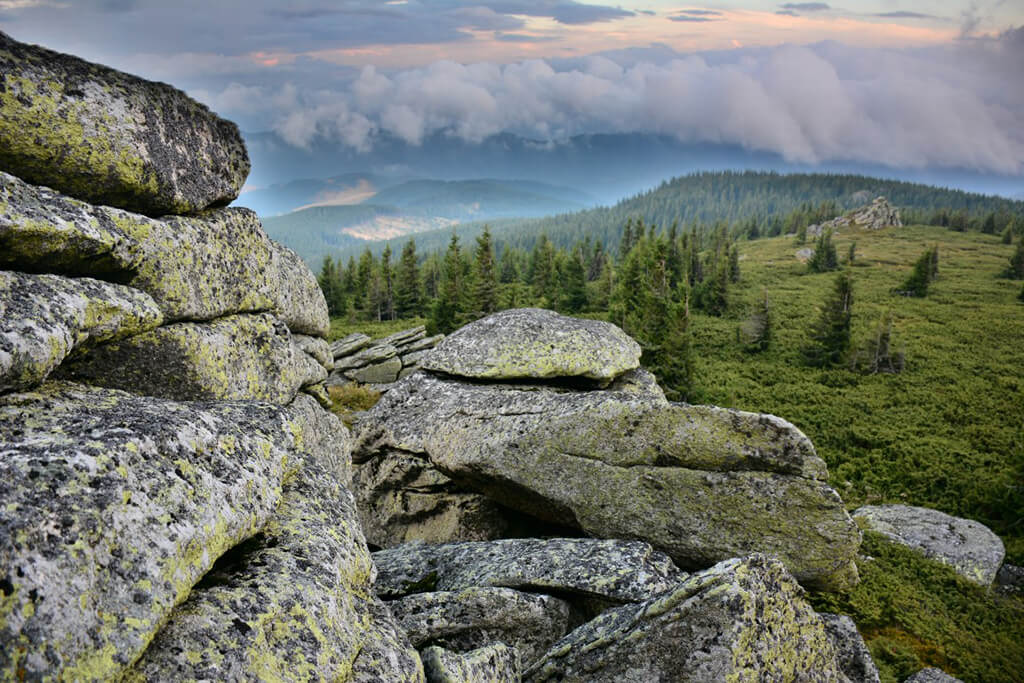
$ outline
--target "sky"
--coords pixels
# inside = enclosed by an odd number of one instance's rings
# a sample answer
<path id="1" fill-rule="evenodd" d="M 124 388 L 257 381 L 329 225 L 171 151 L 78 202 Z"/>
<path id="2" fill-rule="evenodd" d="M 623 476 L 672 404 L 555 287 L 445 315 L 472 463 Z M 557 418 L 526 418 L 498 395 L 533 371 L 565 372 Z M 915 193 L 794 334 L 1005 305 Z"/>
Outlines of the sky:
<path id="1" fill-rule="evenodd" d="M 369 153 L 381 135 L 395 136 L 413 145 L 440 131 L 474 143 L 502 132 L 545 141 L 590 133 L 641 132 L 672 135 L 685 142 L 722 143 L 775 153 L 788 161 L 810 164 L 844 161 L 875 163 L 896 168 L 955 168 L 1013 176 L 1024 176 L 1024 0 L 850 0 L 831 2 L 777 2 L 746 0 L 695 3 L 653 0 L 609 4 L 553 0 L 231 0 L 0 0 L 0 29 L 14 37 L 173 84 L 251 132 L 273 130 L 289 144 L 309 149 L 326 140 Z"/>

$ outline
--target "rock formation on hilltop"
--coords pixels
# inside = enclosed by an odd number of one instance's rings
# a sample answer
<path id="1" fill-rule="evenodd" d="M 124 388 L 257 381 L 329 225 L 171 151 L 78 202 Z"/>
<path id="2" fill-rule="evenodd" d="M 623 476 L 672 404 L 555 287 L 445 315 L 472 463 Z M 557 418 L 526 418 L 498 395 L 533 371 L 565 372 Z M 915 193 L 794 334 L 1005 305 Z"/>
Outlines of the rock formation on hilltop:
<path id="1" fill-rule="evenodd" d="M 819 225 L 812 225 L 807 228 L 808 237 L 817 237 L 827 230 L 837 231 L 841 228 L 852 226 L 870 230 L 878 230 L 888 227 L 902 227 L 903 225 L 899 212 L 895 207 L 891 206 L 885 197 L 876 197 L 870 205 L 849 212 L 845 215 L 838 217 Z"/>

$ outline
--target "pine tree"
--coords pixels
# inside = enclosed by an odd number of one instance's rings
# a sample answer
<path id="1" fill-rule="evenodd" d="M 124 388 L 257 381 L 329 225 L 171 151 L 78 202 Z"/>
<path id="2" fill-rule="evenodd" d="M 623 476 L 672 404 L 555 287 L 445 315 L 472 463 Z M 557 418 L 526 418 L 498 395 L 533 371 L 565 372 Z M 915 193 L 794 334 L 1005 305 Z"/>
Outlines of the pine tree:
<path id="1" fill-rule="evenodd" d="M 767 289 L 763 290 L 762 297 L 755 306 L 751 314 L 738 328 L 738 339 L 746 351 L 753 353 L 764 351 L 769 347 L 772 331 L 772 321 Z"/>
<path id="2" fill-rule="evenodd" d="M 853 294 L 852 279 L 848 270 L 842 270 L 837 275 L 832 294 L 825 302 L 820 311 L 819 318 L 811 328 L 809 344 L 802 349 L 806 364 L 816 367 L 838 367 L 844 365 L 850 346 Z"/>
<path id="3" fill-rule="evenodd" d="M 1013 232 L 1010 224 L 1008 224 L 1001 234 L 1001 244 L 1008 245 L 1012 244 L 1013 238 Z"/>
<path id="4" fill-rule="evenodd" d="M 340 267 L 331 256 L 327 255 L 323 260 L 320 273 L 317 278 L 319 284 L 324 294 L 329 314 L 333 317 L 342 316 L 346 310 L 346 301 L 342 277 L 339 271 Z"/>
<path id="5" fill-rule="evenodd" d="M 869 337 L 862 350 L 854 358 L 850 368 L 868 374 L 886 373 L 895 374 L 903 371 L 905 360 L 904 352 L 892 352 L 892 338 L 893 316 L 891 311 L 887 311 L 882 317 L 873 335 Z"/>
<path id="6" fill-rule="evenodd" d="M 394 270 L 391 264 L 391 260 L 392 252 L 390 247 L 390 243 L 386 243 L 385 247 L 382 253 L 379 274 L 380 272 L 380 286 L 381 290 L 380 295 L 380 306 L 379 319 L 384 320 L 395 320 L 395 295 Z"/>
<path id="7" fill-rule="evenodd" d="M 411 239 L 404 245 L 399 263 L 395 289 L 395 303 L 396 313 L 399 318 L 409 318 L 418 316 L 422 314 L 422 298 L 419 269 L 417 261 L 415 241 Z"/>
<path id="8" fill-rule="evenodd" d="M 849 246 L 846 263 L 848 265 L 852 265 L 855 261 L 856 257 L 856 253 L 857 241 L 852 241 Z"/>
<path id="9" fill-rule="evenodd" d="M 1010 279 L 1017 280 L 1024 279 L 1024 238 L 1018 240 L 1016 249 L 1013 255 L 1011 256 L 1009 265 L 1004 272 L 1004 276 Z"/>
<path id="10" fill-rule="evenodd" d="M 483 317 L 494 313 L 498 307 L 498 288 L 492 239 L 489 227 L 485 225 L 483 233 L 477 239 L 477 246 L 474 265 L 474 286 L 472 310 L 474 317 Z"/>
<path id="11" fill-rule="evenodd" d="M 996 230 L 996 223 L 995 214 L 989 211 L 982 223 L 981 230 L 984 234 L 995 234 Z"/>
<path id="12" fill-rule="evenodd" d="M 932 268 L 933 250 L 929 249 L 921 256 L 915 264 L 912 273 L 904 283 L 900 287 L 899 292 L 907 296 L 924 297 L 927 295 L 929 284 L 932 279 Z"/>
<path id="13" fill-rule="evenodd" d="M 520 277 L 519 268 L 517 264 L 516 250 L 510 246 L 506 246 L 502 252 L 500 260 L 500 272 L 499 279 L 500 283 L 505 284 L 515 283 L 520 281 Z"/>
<path id="14" fill-rule="evenodd" d="M 836 249 L 832 239 L 832 231 L 825 229 L 819 236 L 816 242 L 813 255 L 808 261 L 808 271 L 812 273 L 820 273 L 832 271 L 838 269 L 838 261 Z"/>
<path id="15" fill-rule="evenodd" d="M 729 275 L 728 278 L 730 283 L 738 283 L 741 276 L 740 270 L 738 248 L 734 243 L 728 248 L 728 271 Z"/>
<path id="16" fill-rule="evenodd" d="M 567 313 L 578 313 L 584 311 L 587 305 L 586 274 L 583 262 L 582 248 L 577 248 L 570 253 L 564 269 L 562 290 L 563 294 L 560 309 Z"/>
<path id="17" fill-rule="evenodd" d="M 458 328 L 461 316 L 460 305 L 462 297 L 463 264 L 457 235 L 454 230 L 442 265 L 441 280 L 437 297 L 433 303 L 427 323 L 428 334 L 433 335 L 441 333 L 448 334 Z"/>
<path id="18" fill-rule="evenodd" d="M 558 299 L 558 274 L 555 248 L 545 234 L 541 234 L 537 241 L 531 254 L 528 271 L 529 281 L 537 304 L 542 307 L 551 308 L 556 306 Z"/>

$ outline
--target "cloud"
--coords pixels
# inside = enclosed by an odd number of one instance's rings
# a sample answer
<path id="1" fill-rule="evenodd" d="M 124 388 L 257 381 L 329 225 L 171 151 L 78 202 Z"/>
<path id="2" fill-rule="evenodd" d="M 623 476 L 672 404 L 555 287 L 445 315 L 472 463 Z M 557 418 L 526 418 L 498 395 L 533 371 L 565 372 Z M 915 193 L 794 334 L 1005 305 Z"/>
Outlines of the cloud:
<path id="1" fill-rule="evenodd" d="M 702 16 L 721 16 L 722 12 L 716 10 L 700 9 L 686 9 L 677 11 L 677 14 L 683 15 Z"/>
<path id="2" fill-rule="evenodd" d="M 982 18 L 980 14 L 978 2 L 972 1 L 968 7 L 961 12 L 960 38 L 966 38 L 971 36 L 981 23 Z"/>
<path id="3" fill-rule="evenodd" d="M 778 10 L 774 13 L 777 15 L 793 17 L 801 16 L 797 12 L 790 10 Z"/>
<path id="4" fill-rule="evenodd" d="M 720 17 L 685 15 L 678 15 L 674 16 L 666 17 L 670 20 L 676 22 L 691 22 L 698 23 L 703 22 L 718 21 Z"/>
<path id="5" fill-rule="evenodd" d="M 890 50 L 851 47 L 836 43 L 739 50 L 703 55 L 682 55 L 668 51 L 602 56 L 555 62 L 532 60 L 508 64 L 439 62 L 421 68 L 387 71 L 366 67 L 343 90 L 296 92 L 277 103 L 266 99 L 270 94 L 239 86 L 225 88 L 210 100 L 227 107 L 251 107 L 256 101 L 274 112 L 274 129 L 291 144 L 308 147 L 322 139 L 339 141 L 357 150 L 369 150 L 380 135 L 395 136 L 415 145 L 438 132 L 474 143 L 505 131 L 538 141 L 560 141 L 579 134 L 640 132 L 674 136 L 684 142 L 730 144 L 778 154 L 790 162 L 814 164 L 829 161 L 853 161 L 907 168 L 955 167 L 1010 174 L 1024 173 L 1024 90 L 1005 87 L 1019 76 L 1016 67 L 1024 56 L 1024 27 L 1000 35 L 932 49 Z"/>
<path id="6" fill-rule="evenodd" d="M 800 12 L 810 12 L 823 11 L 831 9 L 829 4 L 818 2 L 807 2 L 805 3 L 790 3 L 782 4 L 781 7 L 785 10 Z"/>
<path id="7" fill-rule="evenodd" d="M 893 11 L 889 12 L 877 13 L 872 16 L 883 18 L 900 18 L 923 19 L 931 19 L 938 18 L 934 15 L 908 11 Z"/>

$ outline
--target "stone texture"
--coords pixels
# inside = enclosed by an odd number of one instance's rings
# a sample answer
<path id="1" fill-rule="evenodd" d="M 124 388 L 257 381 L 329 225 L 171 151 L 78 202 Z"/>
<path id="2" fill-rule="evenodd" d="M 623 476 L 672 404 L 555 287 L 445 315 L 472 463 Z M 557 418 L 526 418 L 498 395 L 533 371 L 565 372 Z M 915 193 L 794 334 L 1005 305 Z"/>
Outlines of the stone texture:
<path id="1" fill-rule="evenodd" d="M 305 353 L 315 360 L 328 371 L 333 369 L 333 359 L 328 342 L 322 338 L 299 334 L 292 334 L 292 341 Z"/>
<path id="2" fill-rule="evenodd" d="M 59 671 L 70 681 L 114 678 L 140 655 L 176 604 L 182 601 L 219 556 L 262 528 L 276 507 L 289 468 L 302 458 L 296 438 L 303 426 L 292 422 L 287 409 L 259 403 L 179 403 L 68 383 L 50 382 L 35 391 L 0 397 L 0 568 L 4 585 L 0 605 L 0 679 L 37 678 Z"/>
<path id="3" fill-rule="evenodd" d="M 196 587 L 187 600 L 177 608 L 134 669 L 139 680 L 347 680 L 357 658 L 365 647 L 381 648 L 387 641 L 377 630 L 371 588 L 372 566 L 360 531 L 353 498 L 340 482 L 314 459 L 308 459 L 283 488 L 281 504 L 258 534 L 223 557 Z M 407 680 L 422 680 L 417 658 L 407 641 L 388 644 L 382 654 L 395 647 L 394 659 L 410 663 Z M 378 666 L 379 680 L 403 680 L 401 667 L 397 673 Z"/>
<path id="4" fill-rule="evenodd" d="M 351 455 L 353 439 L 350 432 L 340 418 L 324 409 L 314 397 L 301 392 L 288 407 L 290 419 L 295 428 L 295 436 L 297 445 L 311 455 L 340 482 L 350 488 L 352 479 L 352 468 Z"/>
<path id="5" fill-rule="evenodd" d="M 402 368 L 402 360 L 396 356 L 383 361 L 360 368 L 345 371 L 344 373 L 347 378 L 360 383 L 367 384 L 387 384 L 392 383 L 397 380 L 398 374 Z"/>
<path id="6" fill-rule="evenodd" d="M 824 483 L 826 468 L 805 436 L 787 422 L 771 416 L 706 407 L 674 405 L 655 398 L 614 391 L 568 391 L 469 384 L 416 373 L 398 383 L 355 426 L 357 442 L 352 458 L 361 463 L 387 451 L 398 450 L 427 457 L 440 472 L 510 508 L 602 538 L 629 538 L 647 541 L 685 569 L 705 567 L 723 559 L 755 551 L 775 554 L 805 585 L 826 589 L 844 589 L 857 579 L 854 558 L 861 538 L 837 494 Z"/>
<path id="7" fill-rule="evenodd" d="M 425 680 L 421 659 L 416 650 L 412 648 L 409 639 L 392 615 L 387 605 L 375 600 L 370 606 L 370 611 L 373 621 L 362 649 L 354 663 L 347 683 L 419 683 Z"/>
<path id="8" fill-rule="evenodd" d="M 61 367 L 57 376 L 146 395 L 183 400 L 260 400 L 284 405 L 290 403 L 301 388 L 324 380 L 328 374 L 318 363 L 292 345 L 287 328 L 270 314 L 244 315 L 227 317 L 206 323 L 174 323 L 130 338 L 98 347 Z"/>
<path id="9" fill-rule="evenodd" d="M 810 225 L 807 230 L 808 237 L 816 238 L 827 230 L 835 231 L 839 229 L 852 226 L 872 230 L 878 230 L 889 227 L 903 227 L 899 211 L 890 205 L 885 197 L 876 197 L 870 205 L 851 211 L 846 214 L 819 225 Z"/>
<path id="10" fill-rule="evenodd" d="M 778 680 L 816 681 L 841 680 L 833 648 L 818 617 L 802 597 L 802 590 L 777 560 L 756 555 L 748 558 L 728 560 L 700 573 L 650 601 L 610 610 L 581 626 L 562 639 L 524 673 L 523 680 L 532 683 L 548 681 L 599 683 L 651 683 L 675 681 Z"/>
<path id="11" fill-rule="evenodd" d="M 853 513 L 855 519 L 868 529 L 881 533 L 893 541 L 922 552 L 925 556 L 947 564 L 967 579 L 983 586 L 991 585 L 1003 561 L 1005 550 L 1001 539 L 985 526 L 975 521 L 954 517 L 932 509 L 900 505 L 863 506 Z"/>
<path id="12" fill-rule="evenodd" d="M 354 485 L 364 532 L 369 543 L 378 547 L 385 548 L 412 541 L 436 543 L 458 540 L 483 540 L 502 537 L 509 528 L 507 511 L 480 494 L 462 487 L 438 471 L 425 459 L 412 454 L 396 451 L 373 459 L 369 462 L 355 467 Z"/>
<path id="13" fill-rule="evenodd" d="M 918 672 L 907 679 L 904 683 L 965 683 L 961 680 L 956 678 L 937 668 L 929 667 Z"/>
<path id="14" fill-rule="evenodd" d="M 380 363 L 392 358 L 397 355 L 397 349 L 393 346 L 389 344 L 377 344 L 364 348 L 353 354 L 341 357 L 335 355 L 335 370 L 339 372 L 352 369 L 365 367 L 369 365 Z"/>
<path id="15" fill-rule="evenodd" d="M 39 275 L 0 271 L 0 392 L 27 389 L 39 385 L 74 349 L 123 338 L 155 328 L 162 322 L 162 315 L 153 300 L 143 292 L 127 287 L 85 278 L 75 279 L 51 275 Z"/>
<path id="16" fill-rule="evenodd" d="M 455 653 L 436 646 L 428 647 L 421 653 L 426 677 L 428 683 L 518 683 L 521 679 L 521 667 L 519 654 L 516 649 L 501 643 L 497 643 L 462 654 Z"/>
<path id="17" fill-rule="evenodd" d="M 424 369 L 464 377 L 501 380 L 522 379 L 584 378 L 606 382 L 628 370 L 638 368 L 641 351 L 640 346 L 620 329 L 610 323 L 566 317 L 544 309 L 515 309 L 497 313 L 464 326 L 441 341 L 420 363 Z"/>
<path id="18" fill-rule="evenodd" d="M 827 635 L 836 652 L 838 666 L 851 683 L 880 683 L 879 672 L 872 659 L 869 650 L 852 619 L 847 616 L 832 614 L 819 614 Z"/>
<path id="19" fill-rule="evenodd" d="M 75 200 L 43 187 L 31 185 L 0 171 L 0 268 L 90 277 L 129 285 L 152 296 L 168 321 L 201 321 L 241 312 L 273 311 L 295 332 L 324 337 L 330 329 L 326 303 L 313 274 L 294 253 L 266 237 L 254 212 L 235 208 L 204 212 L 201 216 L 153 218 Z"/>
<path id="20" fill-rule="evenodd" d="M 403 350 L 408 346 L 424 338 L 426 334 L 425 331 L 425 326 L 422 325 L 399 331 L 381 339 L 376 343 L 383 344 L 387 344 Z"/>
<path id="21" fill-rule="evenodd" d="M 503 587 L 562 596 L 574 595 L 607 599 L 620 604 L 647 600 L 686 578 L 667 556 L 638 541 L 582 539 L 507 539 L 485 542 L 469 542 L 442 544 L 411 543 L 374 553 L 373 559 L 378 571 L 374 587 L 378 595 L 387 599 L 407 594 L 425 583 L 433 583 L 432 590 L 451 591 L 477 586 Z"/>
<path id="22" fill-rule="evenodd" d="M 409 355 L 417 352 L 426 351 L 435 347 L 439 342 L 445 338 L 445 334 L 439 334 L 434 336 L 418 338 L 418 340 L 407 343 L 399 348 L 404 361 L 408 365 L 406 361 L 409 357 Z"/>
<path id="23" fill-rule="evenodd" d="M 525 593 L 505 588 L 470 588 L 455 592 L 416 593 L 387 603 L 396 619 L 418 649 L 434 644 L 458 652 L 465 652 L 496 642 L 502 642 L 517 649 L 525 666 L 538 659 L 549 647 L 570 630 L 570 606 L 564 601 L 550 596 Z"/>
<path id="24" fill-rule="evenodd" d="M 1016 592 L 1024 592 L 1024 567 L 1008 564 L 1003 564 L 998 573 L 996 580 L 1001 589 L 1005 592 L 1011 593 Z"/>
<path id="25" fill-rule="evenodd" d="M 205 107 L 169 85 L 146 80 L 36 46 L 21 43 L 0 32 L 0 167 L 33 183 L 45 184 L 92 203 L 116 206 L 151 215 L 194 213 L 210 206 L 224 206 L 236 198 L 251 168 L 246 148 L 236 125 L 218 117 Z"/>
<path id="26" fill-rule="evenodd" d="M 368 335 L 361 333 L 354 333 L 334 342 L 330 345 L 332 356 L 336 358 L 347 356 L 352 354 L 364 348 L 370 344 L 372 340 Z"/>

